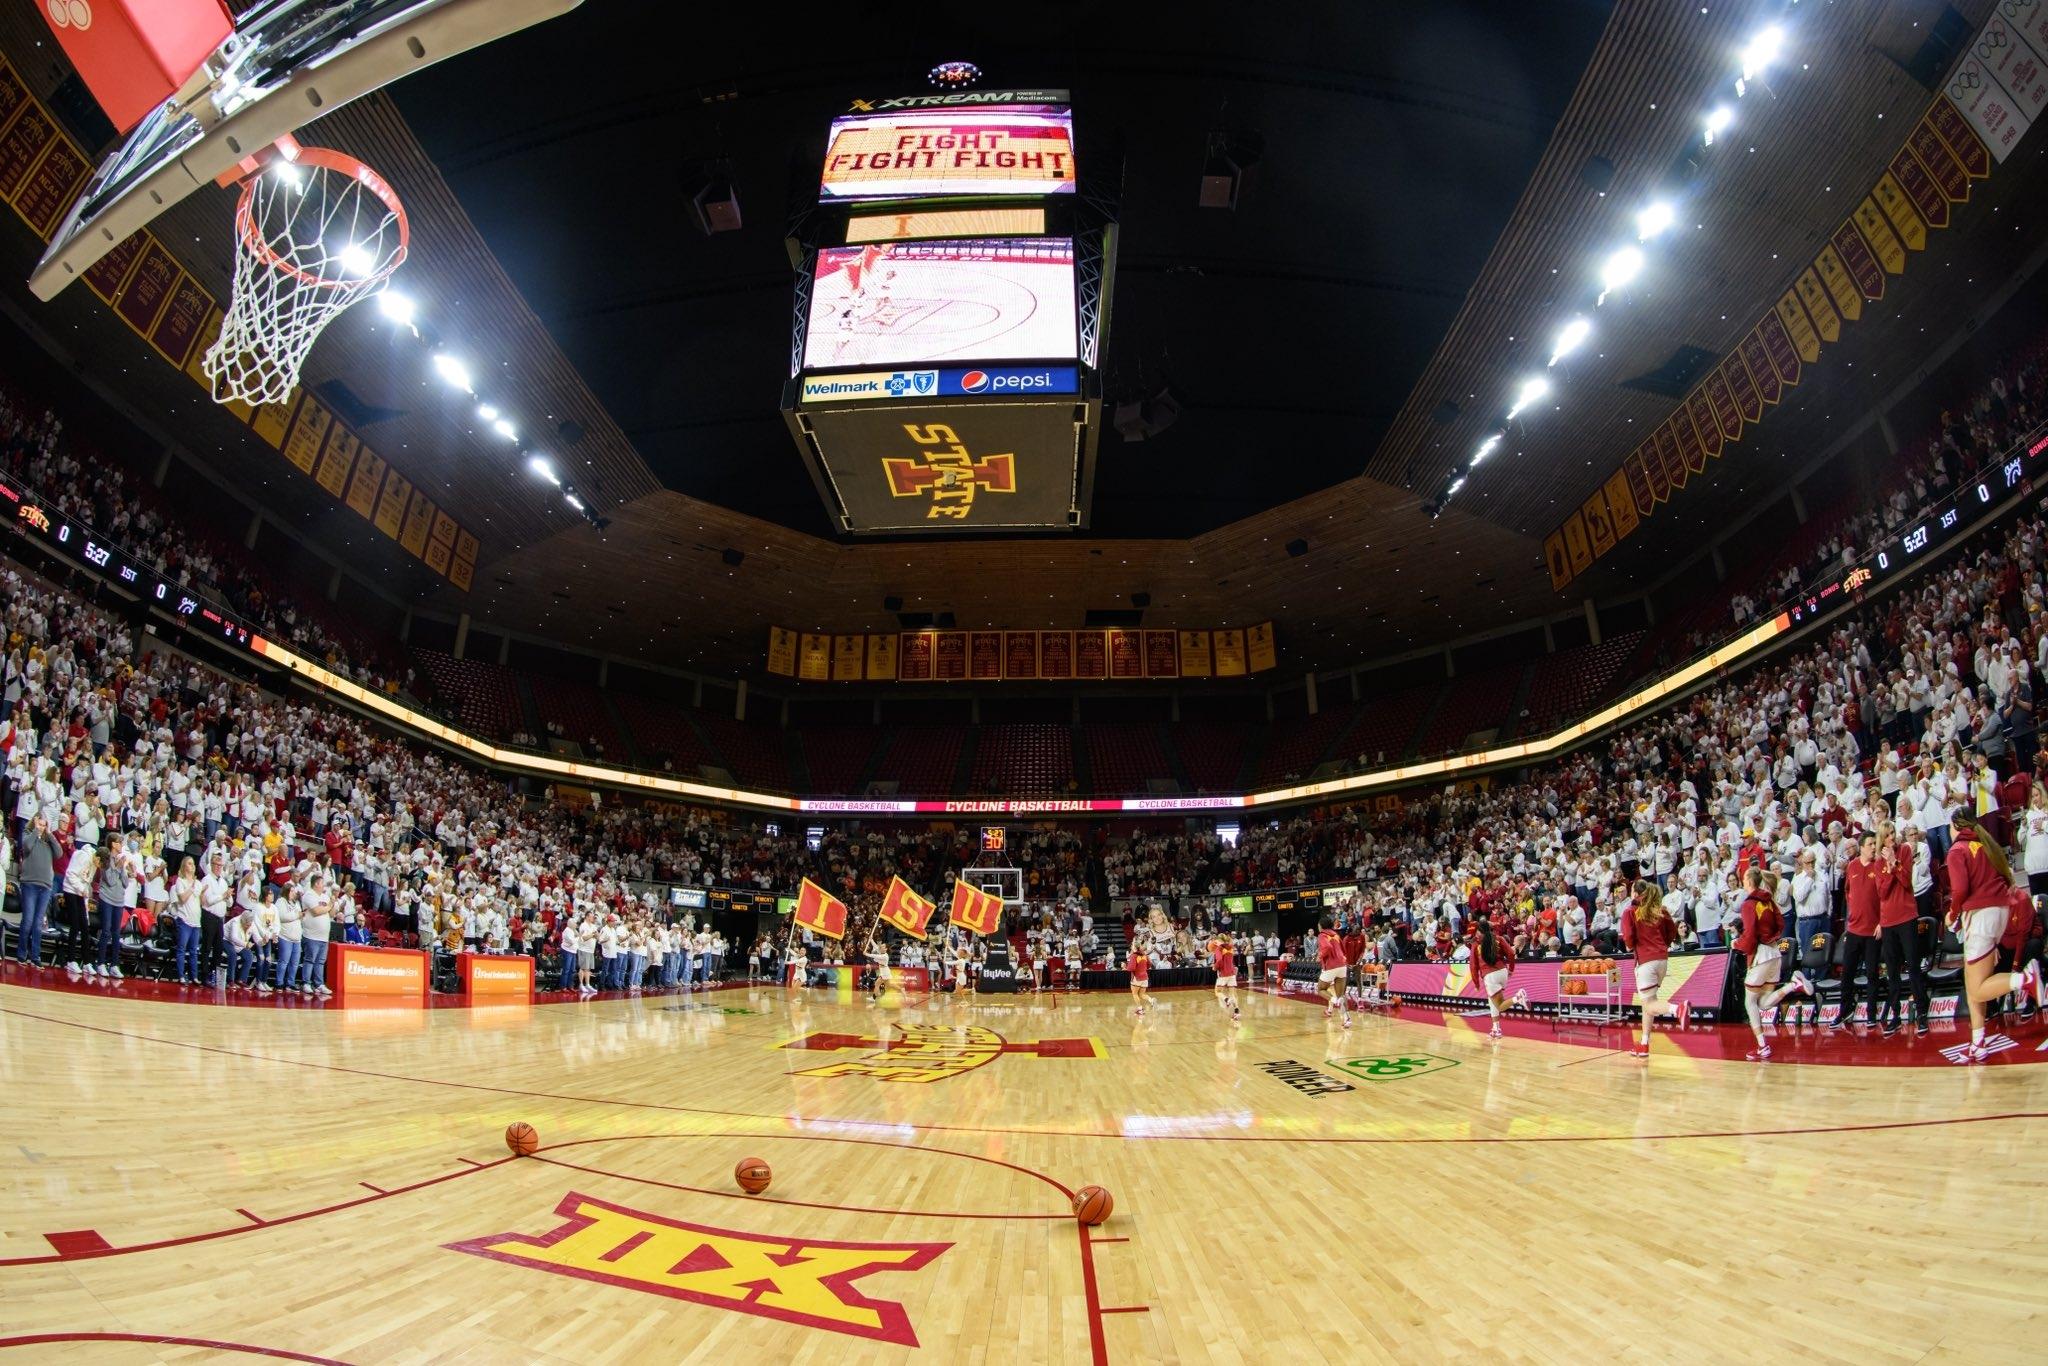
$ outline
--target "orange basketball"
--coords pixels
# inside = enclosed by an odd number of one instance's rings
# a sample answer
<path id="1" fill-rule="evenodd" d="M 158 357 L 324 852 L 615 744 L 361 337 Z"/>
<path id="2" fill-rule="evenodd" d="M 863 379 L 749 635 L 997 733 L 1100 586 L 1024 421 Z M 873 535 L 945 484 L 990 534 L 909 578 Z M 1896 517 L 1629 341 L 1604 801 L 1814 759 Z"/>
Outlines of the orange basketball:
<path id="1" fill-rule="evenodd" d="M 1074 1194 L 1073 1207 L 1077 1219 L 1085 1225 L 1094 1226 L 1102 1224 L 1113 1211 L 1113 1198 L 1106 1189 L 1098 1185 L 1087 1185 Z"/>
<path id="2" fill-rule="evenodd" d="M 511 1124 L 505 1131 L 505 1141 L 508 1148 L 515 1156 L 529 1156 L 539 1148 L 538 1132 L 529 1124 L 522 1121 Z"/>
<path id="3" fill-rule="evenodd" d="M 734 1175 L 736 1183 L 748 1194 L 759 1194 L 769 1187 L 772 1177 L 771 1169 L 765 1160 L 755 1157 L 747 1157 L 736 1164 Z"/>

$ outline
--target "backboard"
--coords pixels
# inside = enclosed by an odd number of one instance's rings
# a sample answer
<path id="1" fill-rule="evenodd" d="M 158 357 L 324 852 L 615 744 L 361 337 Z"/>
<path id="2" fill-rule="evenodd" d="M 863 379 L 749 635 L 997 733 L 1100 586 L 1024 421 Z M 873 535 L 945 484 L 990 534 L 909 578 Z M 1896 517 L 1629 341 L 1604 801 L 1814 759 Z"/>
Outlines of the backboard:
<path id="1" fill-rule="evenodd" d="M 243 15 L 235 32 L 180 91 L 143 119 L 97 169 L 28 281 L 37 297 L 48 301 L 115 246 L 179 201 L 324 114 L 430 65 L 574 9 L 582 0 L 266 0 Z"/>
<path id="2" fill-rule="evenodd" d="M 983 892 L 998 896 L 1007 907 L 1015 907 L 1024 903 L 1022 870 L 1015 867 L 980 866 L 964 869 L 959 875 L 961 880 Z"/>

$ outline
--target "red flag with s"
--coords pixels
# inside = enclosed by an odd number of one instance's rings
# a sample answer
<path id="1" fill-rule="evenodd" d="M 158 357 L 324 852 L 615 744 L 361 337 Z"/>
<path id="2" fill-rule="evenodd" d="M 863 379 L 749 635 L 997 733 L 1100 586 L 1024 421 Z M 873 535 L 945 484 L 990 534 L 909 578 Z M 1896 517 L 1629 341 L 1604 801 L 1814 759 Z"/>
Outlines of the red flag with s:
<path id="1" fill-rule="evenodd" d="M 898 876 L 892 878 L 879 911 L 880 920 L 915 938 L 922 938 L 935 908 L 934 902 L 919 895 Z"/>

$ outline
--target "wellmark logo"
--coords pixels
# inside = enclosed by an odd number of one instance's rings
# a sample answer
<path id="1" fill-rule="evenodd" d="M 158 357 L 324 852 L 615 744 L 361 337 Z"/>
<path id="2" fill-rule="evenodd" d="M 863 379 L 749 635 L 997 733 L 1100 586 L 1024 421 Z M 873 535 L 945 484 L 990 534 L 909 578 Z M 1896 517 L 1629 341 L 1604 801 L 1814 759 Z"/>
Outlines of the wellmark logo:
<path id="1" fill-rule="evenodd" d="M 1011 1043 L 992 1030 L 976 1026 L 932 1025 L 898 1025 L 898 1038 L 888 1039 L 819 1032 L 777 1047 L 816 1051 L 866 1050 L 867 1057 L 796 1071 L 795 1076 L 830 1077 L 863 1076 L 886 1082 L 932 1083 L 985 1065 L 1008 1053 L 1044 1058 L 1101 1058 L 1106 1055 L 1100 1042 L 1090 1037 Z"/>
<path id="2" fill-rule="evenodd" d="M 1396 1080 L 1446 1070 L 1459 1064 L 1459 1060 L 1433 1055 L 1409 1055 L 1335 1060 L 1334 1065 L 1351 1075 L 1365 1080 L 1376 1081 Z"/>
<path id="3" fill-rule="evenodd" d="M 1258 1069 L 1312 1098 L 1356 1090 L 1350 1084 L 1331 1077 L 1311 1066 L 1291 1059 L 1283 1059 L 1255 1064 Z"/>
<path id="4" fill-rule="evenodd" d="M 852 1283 L 875 1273 L 918 1271 L 954 1245 L 947 1243 L 859 1243 L 780 1238 L 674 1221 L 571 1192 L 553 1210 L 567 1221 L 538 1237 L 512 1232 L 444 1245 L 450 1249 L 538 1270 L 887 1343 L 915 1348 L 919 1343 L 902 1304 L 866 1297 Z"/>

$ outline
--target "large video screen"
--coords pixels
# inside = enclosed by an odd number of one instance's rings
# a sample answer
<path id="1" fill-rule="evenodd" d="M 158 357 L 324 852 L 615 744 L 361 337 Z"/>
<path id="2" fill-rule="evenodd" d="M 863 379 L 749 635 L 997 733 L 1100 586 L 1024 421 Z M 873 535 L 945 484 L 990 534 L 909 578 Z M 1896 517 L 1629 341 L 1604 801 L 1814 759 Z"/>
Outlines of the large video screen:
<path id="1" fill-rule="evenodd" d="M 1004 359 L 1074 360 L 1078 354 L 1074 250 L 1071 237 L 875 244 L 819 250 L 806 330 L 805 369 L 812 370 L 857 366 Z"/>
<path id="2" fill-rule="evenodd" d="M 840 117 L 833 121 L 821 183 L 822 200 L 982 195 L 1045 195 L 1075 191 L 1071 112 L 1063 106 L 1015 105 L 902 111 Z"/>

